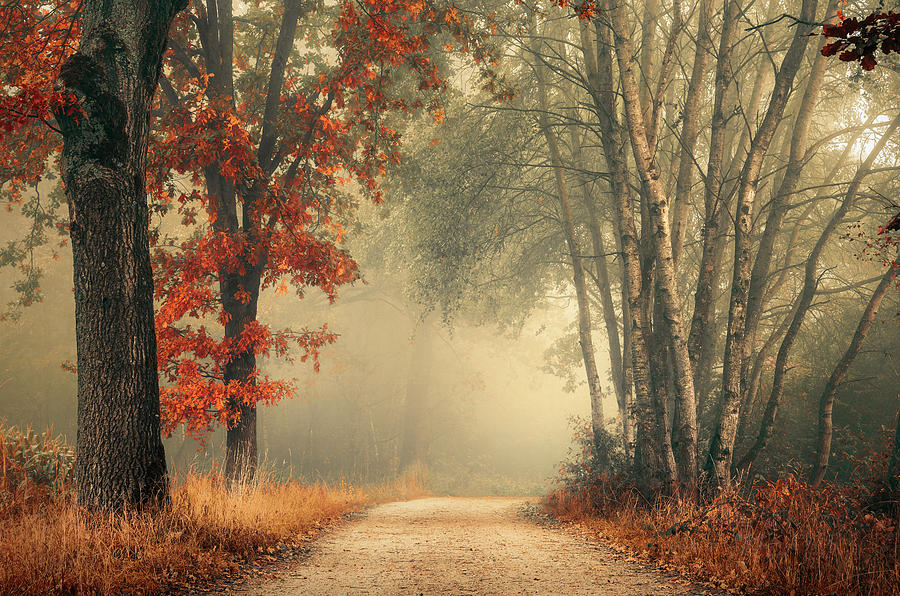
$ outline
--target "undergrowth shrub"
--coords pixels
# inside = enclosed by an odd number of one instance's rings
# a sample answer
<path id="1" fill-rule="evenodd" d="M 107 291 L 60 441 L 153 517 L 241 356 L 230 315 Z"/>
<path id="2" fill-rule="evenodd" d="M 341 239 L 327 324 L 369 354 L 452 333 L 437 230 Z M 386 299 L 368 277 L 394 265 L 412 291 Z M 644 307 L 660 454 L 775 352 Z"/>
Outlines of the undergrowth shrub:
<path id="1" fill-rule="evenodd" d="M 0 511 L 6 507 L 19 506 L 32 502 L 41 502 L 50 497 L 57 498 L 66 496 L 73 485 L 75 453 L 61 438 L 53 436 L 51 428 L 41 433 L 36 433 L 30 425 L 24 431 L 0 423 Z"/>
<path id="2" fill-rule="evenodd" d="M 792 472 L 770 480 L 759 479 L 746 486 L 691 501 L 661 495 L 651 502 L 644 498 L 625 474 L 600 473 L 590 477 L 577 458 L 562 467 L 558 488 L 544 499 L 545 510 L 562 521 L 575 522 L 588 531 L 632 551 L 699 577 L 714 579 L 721 587 L 781 594 L 900 594 L 900 530 L 898 526 L 898 502 L 888 489 L 885 458 L 880 455 L 860 463 L 851 482 L 825 485 L 816 490 Z"/>

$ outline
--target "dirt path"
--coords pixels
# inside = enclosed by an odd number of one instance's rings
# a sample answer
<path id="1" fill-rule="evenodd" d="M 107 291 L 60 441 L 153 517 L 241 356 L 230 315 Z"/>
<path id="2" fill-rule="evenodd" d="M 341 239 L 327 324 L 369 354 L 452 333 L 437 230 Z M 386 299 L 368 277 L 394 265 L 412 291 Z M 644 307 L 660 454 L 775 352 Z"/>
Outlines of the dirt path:
<path id="1" fill-rule="evenodd" d="M 582 594 L 623 596 L 658 594 L 704 594 L 703 589 L 675 583 L 660 572 L 623 561 L 620 555 L 559 528 L 547 527 L 523 516 L 524 499 L 486 498 L 431 498 L 376 506 L 362 518 L 345 524 L 316 542 L 311 555 L 277 579 L 247 585 L 238 593 L 270 596 L 292 594 Z"/>

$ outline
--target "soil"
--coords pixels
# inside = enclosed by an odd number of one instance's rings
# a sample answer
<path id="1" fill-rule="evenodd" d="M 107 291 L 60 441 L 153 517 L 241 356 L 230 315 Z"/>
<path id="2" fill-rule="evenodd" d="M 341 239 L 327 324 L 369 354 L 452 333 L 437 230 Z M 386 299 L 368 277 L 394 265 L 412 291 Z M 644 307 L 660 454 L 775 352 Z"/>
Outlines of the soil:
<path id="1" fill-rule="evenodd" d="M 540 594 L 594 595 L 707 594 L 707 590 L 664 574 L 659 570 L 624 560 L 624 556 L 562 528 L 541 522 L 529 513 L 529 501 L 518 498 L 472 498 L 440 497 L 384 504 L 371 508 L 367 514 L 339 526 L 313 543 L 309 556 L 283 569 L 276 577 L 256 578 L 241 586 L 232 586 L 230 593 L 269 596 L 295 594 Z"/>

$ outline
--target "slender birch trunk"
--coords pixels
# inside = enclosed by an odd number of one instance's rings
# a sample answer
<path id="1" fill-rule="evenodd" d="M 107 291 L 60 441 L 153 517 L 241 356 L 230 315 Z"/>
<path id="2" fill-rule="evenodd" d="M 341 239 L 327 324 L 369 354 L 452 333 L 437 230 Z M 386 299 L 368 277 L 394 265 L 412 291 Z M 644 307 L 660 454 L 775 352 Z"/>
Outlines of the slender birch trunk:
<path id="1" fill-rule="evenodd" d="M 597 19 L 594 24 L 596 41 L 592 40 L 586 22 L 581 25 L 582 46 L 591 94 L 601 133 L 601 142 L 610 174 L 610 184 L 614 201 L 613 207 L 622 257 L 624 334 L 626 346 L 626 354 L 630 354 L 631 371 L 635 394 L 634 415 L 635 423 L 634 469 L 636 475 L 644 484 L 645 489 L 654 489 L 661 484 L 662 456 L 659 442 L 660 434 L 655 421 L 650 382 L 650 364 L 646 341 L 647 323 L 641 308 L 642 278 L 640 250 L 634 217 L 634 200 L 630 185 L 624 136 L 618 119 L 616 89 L 610 46 L 609 29 Z"/>
<path id="2" fill-rule="evenodd" d="M 716 241 L 720 220 L 722 180 L 722 170 L 726 140 L 726 105 L 728 89 L 733 77 L 730 58 L 739 7 L 738 0 L 731 0 L 726 3 L 715 74 L 715 87 L 704 198 L 705 213 L 700 270 L 694 295 L 694 306 L 688 339 L 688 349 L 694 368 L 695 387 L 703 369 L 697 365 L 701 358 L 705 330 L 708 326 L 713 306 L 713 281 L 717 268 L 713 262 L 722 251 L 716 249 Z"/>
<path id="3" fill-rule="evenodd" d="M 700 0 L 698 11 L 698 25 L 693 66 L 682 115 L 682 125 L 680 143 L 681 149 L 677 174 L 675 196 L 672 209 L 673 214 L 672 231 L 673 259 L 677 267 L 682 252 L 686 235 L 692 186 L 696 143 L 700 132 L 700 122 L 699 115 L 709 57 L 713 51 L 710 27 L 712 12 L 712 0 Z"/>
<path id="4" fill-rule="evenodd" d="M 662 307 L 673 363 L 679 426 L 679 452 L 677 456 L 679 480 L 689 492 L 693 490 L 697 477 L 697 441 L 696 410 L 692 371 L 681 312 L 681 302 L 676 283 L 669 223 L 669 202 L 660 181 L 660 175 L 647 140 L 644 119 L 642 115 L 631 42 L 626 35 L 627 21 L 624 6 L 620 5 L 611 8 L 612 26 L 628 130 L 640 179 L 648 192 L 649 223 L 651 228 L 645 232 L 651 235 L 659 287 L 658 296 L 662 302 Z"/>
<path id="5" fill-rule="evenodd" d="M 819 399 L 819 418 L 816 459 L 811 478 L 812 487 L 818 487 L 824 478 L 830 457 L 833 429 L 832 416 L 836 391 L 844 379 L 852 363 L 856 357 L 873 324 L 882 301 L 889 289 L 894 285 L 897 272 L 896 264 L 892 263 L 873 292 L 862 314 L 854 334 L 846 351 L 834 368 Z"/>
<path id="6" fill-rule="evenodd" d="M 766 114 L 753 140 L 741 173 L 734 228 L 735 238 L 734 262 L 728 327 L 724 357 L 722 398 L 719 415 L 710 445 L 707 467 L 712 474 L 716 485 L 723 487 L 730 485 L 730 471 L 741 402 L 741 374 L 746 336 L 745 332 L 746 310 L 751 270 L 750 254 L 751 246 L 751 231 L 756 190 L 762 163 L 789 98 L 795 77 L 808 44 L 810 26 L 798 24 L 792 41 L 778 71 Z M 815 16 L 817 0 L 804 0 L 799 18 L 802 23 L 812 22 Z"/>
<path id="7" fill-rule="evenodd" d="M 547 142 L 558 195 L 561 223 L 572 265 L 578 312 L 579 343 L 581 348 L 590 396 L 592 429 L 595 448 L 599 448 L 603 438 L 604 417 L 602 403 L 603 395 L 593 347 L 590 306 L 586 286 L 582 253 L 575 230 L 570 199 L 562 157 L 557 138 L 549 123 L 547 95 L 542 66 L 538 57 L 534 68 L 538 89 L 540 108 L 538 120 L 540 129 Z"/>
<path id="8" fill-rule="evenodd" d="M 613 384 L 622 423 L 625 446 L 633 444 L 634 438 L 633 420 L 629 412 L 633 408 L 630 386 L 626 386 L 622 352 L 618 328 L 618 321 L 613 300 L 606 253 L 606 243 L 604 239 L 594 198 L 591 194 L 588 181 L 581 180 L 582 201 L 588 214 L 588 221 L 594 254 L 592 260 L 595 266 L 595 272 L 607 337 Z M 569 130 L 574 162 L 579 169 L 584 171 L 585 167 L 584 157 L 581 148 L 581 141 L 571 125 Z"/>

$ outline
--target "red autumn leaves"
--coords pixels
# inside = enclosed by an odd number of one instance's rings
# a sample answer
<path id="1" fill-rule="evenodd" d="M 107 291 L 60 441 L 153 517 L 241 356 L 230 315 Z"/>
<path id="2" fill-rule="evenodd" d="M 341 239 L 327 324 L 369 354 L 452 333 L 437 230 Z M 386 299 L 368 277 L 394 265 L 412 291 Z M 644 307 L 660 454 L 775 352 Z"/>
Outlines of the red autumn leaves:
<path id="1" fill-rule="evenodd" d="M 900 14 L 888 10 L 888 12 L 873 13 L 860 20 L 852 17 L 846 18 L 840 15 L 840 22 L 833 25 L 825 24 L 822 32 L 824 36 L 837 39 L 823 46 L 821 51 L 824 56 L 839 55 L 840 60 L 848 62 L 858 61 L 864 70 L 873 70 L 878 61 L 876 57 L 878 51 L 885 55 L 900 51 Z"/>
<path id="2" fill-rule="evenodd" d="M 362 196 L 381 202 L 380 176 L 399 161 L 400 134 L 391 127 L 387 114 L 424 109 L 441 120 L 440 95 L 446 86 L 432 58 L 432 44 L 469 53 L 498 94 L 508 92 L 489 67 L 495 60 L 467 17 L 454 7 L 416 0 L 349 0 L 318 8 L 331 14 L 306 13 L 312 6 L 301 5 L 300 22 L 277 88 L 277 118 L 266 121 L 267 77 L 274 53 L 274 40 L 291 0 L 257 0 L 242 5 L 232 28 L 205 11 L 217 3 L 193 2 L 175 24 L 153 115 L 147 177 L 155 277 L 157 341 L 165 428 L 170 431 L 180 424 L 200 436 L 216 424 L 230 425 L 242 404 L 273 403 L 292 394 L 291 382 L 267 378 L 255 368 L 241 380 L 225 380 L 224 367 L 247 354 L 316 361 L 320 348 L 337 337 L 328 329 L 274 329 L 257 319 L 256 305 L 262 291 L 300 294 L 317 287 L 333 300 L 338 287 L 359 277 L 357 264 L 339 245 L 345 233 L 340 222 Z M 52 114 L 78 109 L 78 98 L 59 95 L 54 84 L 63 60 L 79 47 L 79 0 L 0 0 L 0 175 L 6 200 L 22 202 L 20 193 L 47 174 L 62 145 Z M 226 37 L 231 34 L 230 60 L 204 46 L 203 36 Z M 246 312 L 238 334 L 222 332 L 234 320 L 225 305 Z"/>

